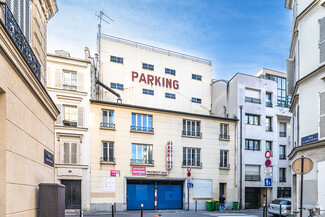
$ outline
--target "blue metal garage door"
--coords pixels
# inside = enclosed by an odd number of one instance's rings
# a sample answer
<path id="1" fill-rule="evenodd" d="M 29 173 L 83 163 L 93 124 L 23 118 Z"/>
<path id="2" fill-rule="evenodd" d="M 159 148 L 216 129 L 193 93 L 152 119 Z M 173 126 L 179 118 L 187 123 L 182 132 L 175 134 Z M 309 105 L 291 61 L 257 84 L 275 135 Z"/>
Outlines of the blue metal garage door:
<path id="1" fill-rule="evenodd" d="M 137 210 L 141 209 L 141 204 L 145 205 L 144 206 L 144 209 L 154 209 L 154 184 L 127 184 L 127 209 L 130 210 Z"/>
<path id="2" fill-rule="evenodd" d="M 182 185 L 159 185 L 158 183 L 157 188 L 157 208 L 160 209 L 182 209 Z"/>

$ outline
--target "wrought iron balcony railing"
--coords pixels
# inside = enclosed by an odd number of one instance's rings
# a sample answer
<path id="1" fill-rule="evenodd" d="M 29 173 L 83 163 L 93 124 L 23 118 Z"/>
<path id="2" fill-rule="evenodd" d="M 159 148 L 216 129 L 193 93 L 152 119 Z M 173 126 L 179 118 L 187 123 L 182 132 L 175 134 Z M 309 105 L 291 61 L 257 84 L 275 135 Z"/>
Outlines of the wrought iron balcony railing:
<path id="1" fill-rule="evenodd" d="M 154 160 L 148 159 L 131 159 L 131 164 L 154 164 Z"/>
<path id="2" fill-rule="evenodd" d="M 247 102 L 261 104 L 261 100 L 259 98 L 247 97 L 246 95 L 245 100 L 245 102 Z"/>
<path id="3" fill-rule="evenodd" d="M 266 107 L 272 107 L 272 105 L 273 107 L 272 102 L 266 102 Z"/>
<path id="4" fill-rule="evenodd" d="M 279 132 L 279 136 L 282 137 L 286 137 L 286 132 Z"/>
<path id="5" fill-rule="evenodd" d="M 202 162 L 197 162 L 187 161 L 183 161 L 182 164 L 182 166 L 187 167 L 202 167 Z"/>
<path id="6" fill-rule="evenodd" d="M 111 157 L 109 157 L 105 156 L 107 157 L 101 157 L 101 162 L 110 162 L 114 163 L 115 162 L 115 158 Z"/>
<path id="7" fill-rule="evenodd" d="M 115 124 L 111 123 L 107 123 L 101 122 L 100 125 L 100 127 L 104 128 L 108 128 L 115 129 Z"/>
<path id="8" fill-rule="evenodd" d="M 201 131 L 182 131 L 182 135 L 185 136 L 200 137 L 202 137 L 202 133 L 199 132 Z"/>
<path id="9" fill-rule="evenodd" d="M 68 120 L 64 120 L 62 121 L 64 126 L 75 127 L 77 127 L 77 122 L 67 121 Z"/>
<path id="10" fill-rule="evenodd" d="M 230 140 L 230 135 L 222 134 L 220 134 L 219 137 L 219 139 L 226 140 Z"/>
<path id="11" fill-rule="evenodd" d="M 3 3 L 5 7 L 5 27 L 9 34 L 16 47 L 19 51 L 32 71 L 39 81 L 41 81 L 41 66 L 36 57 L 32 49 L 29 44 L 28 40 L 27 40 L 18 24 L 9 8 L 7 4 Z"/>
<path id="12" fill-rule="evenodd" d="M 131 131 L 135 131 L 146 132 L 154 132 L 154 128 L 150 127 L 135 126 L 132 126 L 130 127 Z"/>
<path id="13" fill-rule="evenodd" d="M 260 181 L 260 176 L 258 175 L 245 175 L 245 181 Z"/>
<path id="14" fill-rule="evenodd" d="M 63 84 L 63 89 L 68 90 L 76 91 L 77 90 L 77 86 L 75 85 L 71 85 Z"/>

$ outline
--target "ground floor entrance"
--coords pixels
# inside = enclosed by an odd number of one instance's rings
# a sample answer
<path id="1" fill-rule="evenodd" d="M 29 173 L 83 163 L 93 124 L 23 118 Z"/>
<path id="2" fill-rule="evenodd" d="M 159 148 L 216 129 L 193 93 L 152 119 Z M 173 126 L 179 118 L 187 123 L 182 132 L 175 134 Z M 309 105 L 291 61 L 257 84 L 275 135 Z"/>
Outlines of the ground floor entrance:
<path id="1" fill-rule="evenodd" d="M 147 210 L 162 209 L 183 209 L 183 187 L 184 181 L 173 181 L 165 180 L 167 181 L 143 180 L 127 180 L 127 210 L 137 210 L 141 209 L 141 204 L 143 204 L 143 208 Z"/>
<path id="2" fill-rule="evenodd" d="M 245 208 L 248 209 L 258 209 L 261 205 L 260 203 L 261 199 L 261 189 L 259 188 L 247 188 L 246 186 L 245 191 Z"/>
<path id="3" fill-rule="evenodd" d="M 286 197 L 291 198 L 291 188 L 289 187 L 278 187 L 277 190 L 277 198 L 284 198 Z"/>
<path id="4" fill-rule="evenodd" d="M 65 193 L 65 209 L 81 209 L 81 181 L 79 180 L 61 180 L 61 184 L 65 185 L 66 186 Z"/>

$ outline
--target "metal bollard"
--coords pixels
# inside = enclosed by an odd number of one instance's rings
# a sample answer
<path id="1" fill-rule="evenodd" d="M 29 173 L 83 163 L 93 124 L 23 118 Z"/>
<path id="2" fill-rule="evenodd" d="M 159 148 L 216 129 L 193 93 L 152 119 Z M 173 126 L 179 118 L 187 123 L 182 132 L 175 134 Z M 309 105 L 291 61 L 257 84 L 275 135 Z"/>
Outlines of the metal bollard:
<path id="1" fill-rule="evenodd" d="M 143 204 L 141 204 L 141 217 L 143 217 Z"/>
<path id="2" fill-rule="evenodd" d="M 263 204 L 263 217 L 265 217 L 265 204 Z"/>
<path id="3" fill-rule="evenodd" d="M 280 200 L 280 217 L 282 216 L 282 205 Z"/>
<path id="4" fill-rule="evenodd" d="M 197 199 L 195 202 L 195 212 L 197 212 Z"/>
<path id="5" fill-rule="evenodd" d="M 112 217 L 114 217 L 114 203 L 112 203 Z"/>
<path id="6" fill-rule="evenodd" d="M 81 208 L 80 211 L 80 217 L 83 217 L 83 212 Z"/>

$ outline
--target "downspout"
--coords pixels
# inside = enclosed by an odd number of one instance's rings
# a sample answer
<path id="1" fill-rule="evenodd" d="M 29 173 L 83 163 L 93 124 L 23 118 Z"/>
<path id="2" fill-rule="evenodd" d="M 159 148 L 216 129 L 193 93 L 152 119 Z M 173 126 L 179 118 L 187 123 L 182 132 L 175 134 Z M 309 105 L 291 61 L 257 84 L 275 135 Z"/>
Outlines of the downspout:
<path id="1" fill-rule="evenodd" d="M 239 210 L 242 210 L 242 111 L 243 107 L 242 105 L 238 106 L 240 107 L 240 151 L 239 149 L 240 153 L 240 203 Z"/>
<path id="2" fill-rule="evenodd" d="M 120 94 L 115 91 L 107 86 L 103 83 L 98 80 L 96 80 L 96 84 L 100 85 L 101 86 L 113 94 L 118 97 L 117 101 L 118 103 L 122 103 L 122 100 Z"/>

